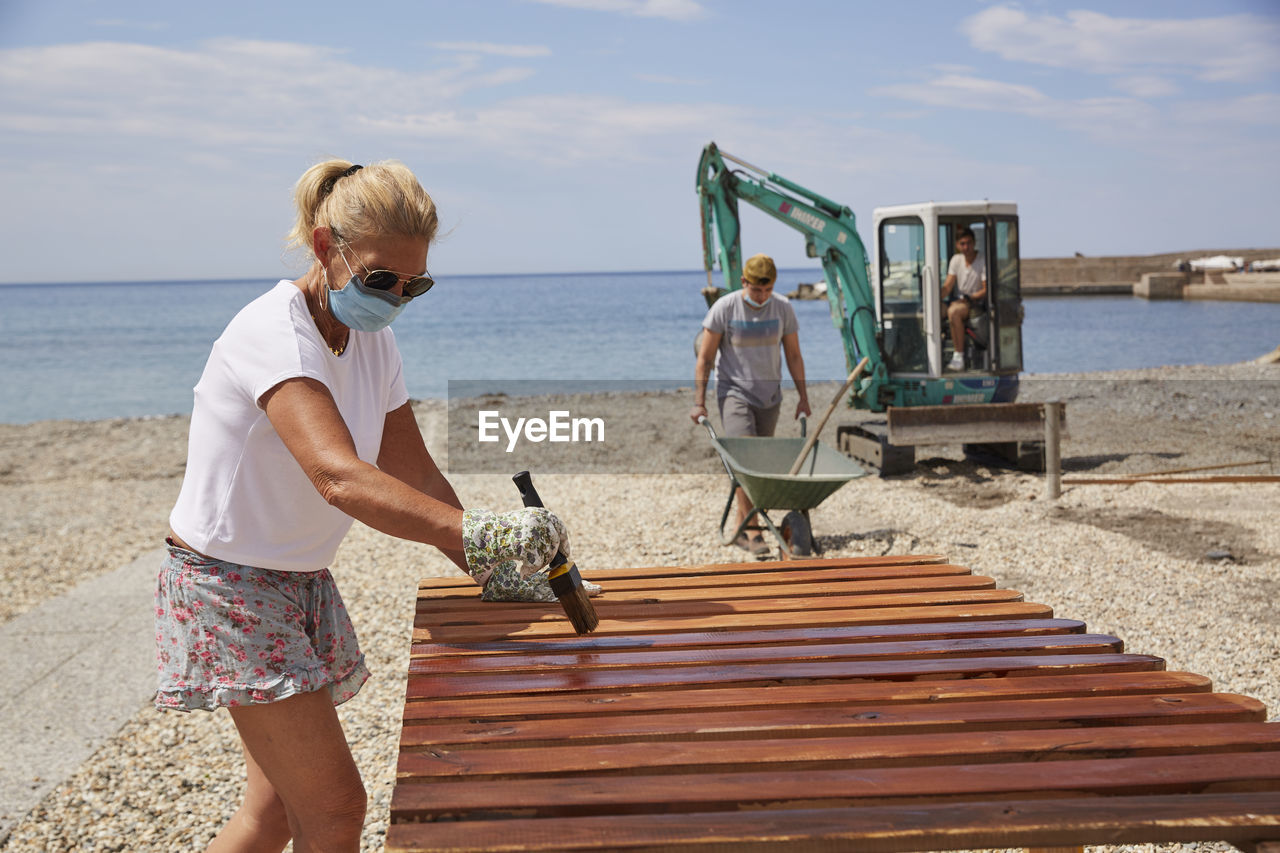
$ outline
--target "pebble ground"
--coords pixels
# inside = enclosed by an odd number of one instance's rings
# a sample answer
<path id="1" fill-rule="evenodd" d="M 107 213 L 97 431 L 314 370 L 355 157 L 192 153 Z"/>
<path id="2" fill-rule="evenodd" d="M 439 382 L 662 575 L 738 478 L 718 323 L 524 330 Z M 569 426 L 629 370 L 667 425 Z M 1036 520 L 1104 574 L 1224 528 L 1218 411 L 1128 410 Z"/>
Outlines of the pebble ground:
<path id="1" fill-rule="evenodd" d="M 957 448 L 921 448 L 915 472 L 886 480 L 870 476 L 850 483 L 812 512 L 815 533 L 828 556 L 939 553 L 1090 627 L 1123 638 L 1129 651 L 1163 656 L 1170 669 L 1210 674 L 1218 691 L 1248 694 L 1266 703 L 1272 720 L 1280 713 L 1280 524 L 1280 484 L 1206 484 L 1066 485 L 1059 501 L 1047 500 L 1042 476 L 986 468 L 964 460 Z M 25 611 L 94 573 L 105 572 L 160 544 L 184 464 L 185 417 L 0 426 L 0 622 Z M 0 851 L 201 850 L 235 808 L 243 785 L 239 744 L 227 714 L 160 713 L 147 707 L 16 827 Z M 1027 385 L 1027 397 L 1067 401 L 1069 435 L 1063 446 L 1065 476 L 1105 476 L 1264 459 L 1269 463 L 1235 472 L 1280 475 L 1280 366 L 1245 365 L 1056 377 Z M 718 545 L 714 534 L 728 485 L 704 435 L 687 420 L 688 394 L 638 398 L 636 405 L 666 420 L 657 431 L 675 446 L 700 450 L 665 474 L 544 474 L 537 483 L 544 500 L 569 522 L 575 555 L 585 574 L 605 575 L 613 567 L 737 561 L 745 553 Z M 362 848 L 381 850 L 388 819 L 416 584 L 420 577 L 456 571 L 429 547 L 392 540 L 357 523 L 333 566 L 375 677 L 339 712 L 371 798 Z M 466 506 L 505 508 L 516 504 L 509 476 L 471 474 L 451 477 Z M 432 452 L 443 455 L 443 405 L 423 402 L 417 409 Z M 1230 849 L 1223 845 L 1165 845 L 1158 849 Z"/>

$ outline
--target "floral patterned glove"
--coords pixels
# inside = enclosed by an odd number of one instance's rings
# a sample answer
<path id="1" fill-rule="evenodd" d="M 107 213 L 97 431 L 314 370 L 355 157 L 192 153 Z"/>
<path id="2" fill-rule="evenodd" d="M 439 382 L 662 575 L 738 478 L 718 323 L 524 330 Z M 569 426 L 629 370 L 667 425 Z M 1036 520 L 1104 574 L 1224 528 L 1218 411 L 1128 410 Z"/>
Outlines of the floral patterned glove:
<path id="1" fill-rule="evenodd" d="M 568 534 L 560 519 L 544 508 L 527 508 L 499 514 L 483 510 L 465 510 L 462 525 L 464 551 L 469 574 L 484 587 L 483 599 L 489 601 L 556 601 L 546 573 L 542 572 L 558 550 L 569 556 Z"/>

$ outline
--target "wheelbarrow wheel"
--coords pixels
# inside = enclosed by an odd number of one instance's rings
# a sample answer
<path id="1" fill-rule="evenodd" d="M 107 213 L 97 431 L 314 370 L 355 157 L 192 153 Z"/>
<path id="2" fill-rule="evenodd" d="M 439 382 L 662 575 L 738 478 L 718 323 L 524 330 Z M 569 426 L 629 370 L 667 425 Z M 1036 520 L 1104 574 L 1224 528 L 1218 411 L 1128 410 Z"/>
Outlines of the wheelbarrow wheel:
<path id="1" fill-rule="evenodd" d="M 809 523 L 803 514 L 797 511 L 791 511 L 783 518 L 780 528 L 784 538 L 792 555 L 798 557 L 806 557 L 812 555 L 812 537 Z"/>

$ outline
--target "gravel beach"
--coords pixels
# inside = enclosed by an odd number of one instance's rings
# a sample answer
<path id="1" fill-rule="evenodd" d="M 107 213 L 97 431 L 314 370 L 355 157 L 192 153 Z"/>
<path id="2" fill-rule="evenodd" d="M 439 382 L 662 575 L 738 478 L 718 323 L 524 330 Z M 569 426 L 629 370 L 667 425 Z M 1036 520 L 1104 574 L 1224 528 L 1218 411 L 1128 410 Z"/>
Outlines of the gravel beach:
<path id="1" fill-rule="evenodd" d="M 1280 364 L 1254 364 L 1028 377 L 1021 399 L 1060 399 L 1066 403 L 1068 432 L 1062 446 L 1065 485 L 1059 501 L 1046 499 L 1044 476 L 985 467 L 965 459 L 959 447 L 920 447 L 912 474 L 854 480 L 812 512 L 814 533 L 827 556 L 939 553 L 1090 627 L 1123 638 L 1129 651 L 1163 656 L 1169 668 L 1211 675 L 1217 691 L 1247 694 L 1264 702 L 1272 719 L 1280 715 L 1280 501 L 1280 483 L 1140 483 L 1129 485 L 1072 485 L 1071 477 L 1104 477 L 1263 461 L 1256 465 L 1187 474 L 1280 475 Z M 103 574 L 161 546 L 184 467 L 188 419 L 176 417 L 0 426 L 0 622 L 14 618 L 91 576 Z M 0 851 L 200 850 L 235 809 L 242 788 L 242 758 L 228 714 L 160 713 L 147 706 L 15 828 Z M 687 420 L 691 391 L 629 393 L 609 402 L 645 434 L 588 471 L 535 470 L 540 495 L 569 525 L 575 557 L 587 577 L 619 567 L 726 562 L 747 559 L 743 551 L 718 545 L 716 529 L 728 482 L 703 430 Z M 426 546 L 393 540 L 356 523 L 333 566 L 374 676 L 340 713 L 371 798 L 363 848 L 378 851 L 385 835 L 403 701 L 416 583 L 420 577 L 457 573 L 452 564 Z M 450 473 L 467 506 L 504 509 L 519 505 L 509 473 Z M 414 405 L 433 454 L 443 460 L 450 444 L 446 403 L 421 400 Z M 836 388 L 822 384 L 810 392 L 815 410 L 823 408 Z M 860 419 L 841 408 L 822 434 L 833 443 L 836 424 Z M 591 401 L 554 400 L 550 406 L 587 407 Z"/>

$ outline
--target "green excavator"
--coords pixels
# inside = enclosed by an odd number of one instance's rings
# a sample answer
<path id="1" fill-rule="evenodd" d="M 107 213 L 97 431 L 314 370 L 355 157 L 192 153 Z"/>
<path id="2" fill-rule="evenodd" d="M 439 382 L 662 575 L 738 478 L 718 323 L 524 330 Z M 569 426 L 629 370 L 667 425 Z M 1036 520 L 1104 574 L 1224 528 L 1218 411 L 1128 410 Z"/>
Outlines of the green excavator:
<path id="1" fill-rule="evenodd" d="M 741 288 L 742 258 L 738 202 L 748 203 L 803 234 L 808 256 L 822 261 L 832 321 L 843 339 L 847 371 L 866 356 L 868 368 L 851 393 L 850 405 L 878 413 L 894 407 L 1011 402 L 1016 398 L 1022 361 L 1021 328 L 1023 315 L 1019 281 L 1018 220 L 1016 204 L 1005 202 L 933 202 L 878 208 L 874 210 L 874 264 L 870 262 L 850 208 L 773 173 L 758 168 L 719 149 L 714 142 L 703 148 L 697 174 L 709 303 L 717 293 Z M 955 234 L 964 225 L 974 231 L 979 252 L 987 259 L 988 295 L 972 314 L 963 343 L 950 342 L 941 291 L 947 261 L 954 252 Z M 958 345 L 968 354 L 967 369 L 952 372 L 943 368 Z M 712 268 L 718 263 L 724 277 L 724 290 L 711 285 Z"/>
<path id="2" fill-rule="evenodd" d="M 866 357 L 865 374 L 851 387 L 849 406 L 873 412 L 888 412 L 886 420 L 869 419 L 836 428 L 839 449 L 879 469 L 882 476 L 905 472 L 913 466 L 915 444 L 962 443 L 967 453 L 998 464 L 1038 470 L 1044 468 L 1043 441 L 1024 440 L 1040 428 L 1041 413 L 1031 405 L 1015 404 L 1022 365 L 1022 304 L 1020 292 L 1017 206 L 1009 201 L 932 202 L 875 208 L 872 264 L 850 208 L 720 150 L 713 141 L 702 150 L 697 176 L 708 287 L 703 290 L 709 304 L 725 292 L 740 289 L 743 263 L 738 203 L 744 201 L 804 235 L 807 256 L 821 260 L 832 321 L 842 337 L 847 371 Z M 986 259 L 987 293 L 972 310 L 961 341 L 952 341 L 941 289 L 960 228 L 973 230 L 977 249 Z M 712 285 L 712 268 L 718 264 L 724 276 L 724 288 Z M 962 352 L 964 369 L 951 370 L 949 355 Z"/>

